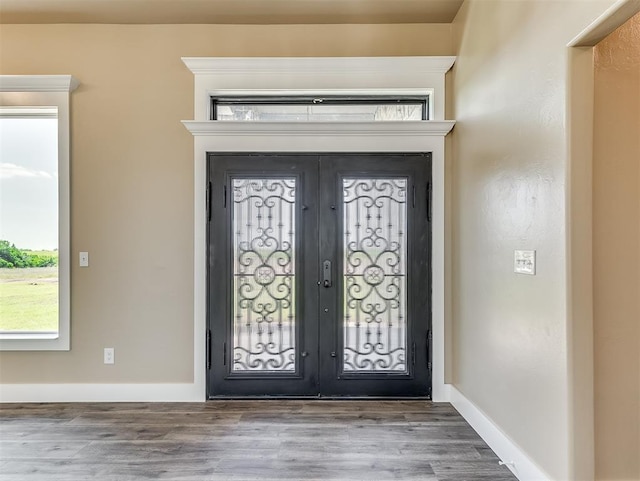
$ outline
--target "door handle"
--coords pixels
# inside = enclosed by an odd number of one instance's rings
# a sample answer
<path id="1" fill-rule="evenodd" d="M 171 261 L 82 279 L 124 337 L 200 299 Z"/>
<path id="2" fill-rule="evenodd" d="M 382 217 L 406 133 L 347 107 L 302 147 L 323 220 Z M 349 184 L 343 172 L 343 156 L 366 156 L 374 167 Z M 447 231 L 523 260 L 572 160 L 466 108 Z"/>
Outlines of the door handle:
<path id="1" fill-rule="evenodd" d="M 327 260 L 326 259 L 323 263 L 322 272 L 323 270 L 323 286 L 326 288 L 330 288 L 332 285 L 332 270 L 331 261 Z"/>

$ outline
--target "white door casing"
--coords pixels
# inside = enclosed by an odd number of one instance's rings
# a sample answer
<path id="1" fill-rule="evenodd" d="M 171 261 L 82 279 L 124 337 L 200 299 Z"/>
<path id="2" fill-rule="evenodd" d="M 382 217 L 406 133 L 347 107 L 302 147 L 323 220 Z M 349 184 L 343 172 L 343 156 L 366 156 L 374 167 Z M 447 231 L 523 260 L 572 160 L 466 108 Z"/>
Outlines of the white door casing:
<path id="1" fill-rule="evenodd" d="M 445 138 L 456 122 L 444 120 L 445 76 L 456 57 L 374 57 L 368 58 L 182 58 L 185 64 L 195 75 L 194 104 L 195 119 L 182 122 L 194 137 L 194 387 L 189 391 L 200 393 L 202 399 L 206 399 L 205 346 L 206 320 L 206 152 L 431 152 L 433 165 L 432 286 L 433 372 L 432 390 L 434 401 L 448 401 L 448 393 L 444 377 L 445 348 L 444 325 L 444 150 Z M 430 95 L 430 120 L 404 122 L 220 122 L 210 120 L 210 96 L 267 95 L 291 96 L 304 95 Z"/>

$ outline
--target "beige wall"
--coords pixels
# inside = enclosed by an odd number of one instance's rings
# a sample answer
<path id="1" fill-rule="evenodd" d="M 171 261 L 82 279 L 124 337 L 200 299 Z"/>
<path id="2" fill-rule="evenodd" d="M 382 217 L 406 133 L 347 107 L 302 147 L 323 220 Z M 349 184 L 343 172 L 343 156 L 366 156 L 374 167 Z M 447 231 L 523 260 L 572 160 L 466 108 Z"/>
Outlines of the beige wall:
<path id="1" fill-rule="evenodd" d="M 567 324 L 568 404 L 572 410 L 569 414 L 569 458 L 574 468 L 573 479 L 586 481 L 594 480 L 594 441 L 593 326 L 592 228 L 592 191 L 593 121 L 593 47 L 576 47 L 568 49 L 568 86 L 567 99 L 568 151 L 566 180 L 567 258 Z"/>
<path id="2" fill-rule="evenodd" d="M 85 383 L 192 382 L 193 376 L 193 139 L 179 121 L 193 118 L 193 76 L 180 60 L 180 56 L 358 56 L 453 55 L 450 25 L 403 25 L 305 25 L 269 26 L 159 25 L 155 26 L 79 25 L 0 25 L 0 74 L 72 74 L 82 83 L 72 95 L 71 182 L 72 260 L 80 250 L 90 251 L 91 266 L 87 269 L 72 268 L 71 352 L 0 352 L 0 382 L 5 383 Z M 102 347 L 115 347 L 116 364 L 108 367 L 102 364 Z"/>
<path id="3" fill-rule="evenodd" d="M 593 191 L 593 235 L 595 374 L 595 418 L 596 480 L 640 480 L 640 14 L 638 14 L 595 47 L 595 77 Z"/>
<path id="4" fill-rule="evenodd" d="M 575 480 L 576 464 L 573 451 L 571 389 L 568 309 L 565 205 L 568 163 L 566 121 L 568 42 L 614 2 L 610 1 L 467 0 L 453 23 L 458 58 L 453 74 L 456 127 L 453 135 L 454 161 L 451 172 L 452 256 L 453 381 L 458 389 L 490 418 L 554 480 Z M 513 249 L 535 249 L 539 258 L 536 277 L 513 274 Z"/>

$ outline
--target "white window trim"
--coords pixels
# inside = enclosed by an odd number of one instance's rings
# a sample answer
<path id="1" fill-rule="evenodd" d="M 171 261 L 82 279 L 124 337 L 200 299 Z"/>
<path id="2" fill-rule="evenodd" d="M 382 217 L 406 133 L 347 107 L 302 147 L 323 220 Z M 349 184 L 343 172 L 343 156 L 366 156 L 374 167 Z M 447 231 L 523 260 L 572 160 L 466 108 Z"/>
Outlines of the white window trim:
<path id="1" fill-rule="evenodd" d="M 373 95 L 430 95 L 430 120 L 444 120 L 445 104 L 445 75 L 456 59 L 452 56 L 436 57 L 370 57 L 282 58 L 278 57 L 258 58 L 240 58 L 226 57 L 222 58 L 182 57 L 183 61 L 195 76 L 194 103 L 194 120 L 209 120 L 210 99 L 212 95 L 235 95 L 246 94 L 267 95 L 271 93 L 281 95 L 302 95 L 314 93 L 318 95 L 346 95 L 350 94 Z"/>
<path id="2" fill-rule="evenodd" d="M 432 152 L 433 212 L 432 255 L 432 285 L 433 355 L 432 400 L 447 401 L 449 393 L 444 374 L 445 352 L 444 315 L 445 297 L 444 260 L 445 256 L 444 235 L 444 139 L 456 122 L 444 119 L 445 75 L 455 61 L 455 57 L 361 57 L 355 58 L 183 58 L 183 62 L 194 74 L 194 119 L 182 122 L 194 137 L 194 380 L 193 389 L 206 399 L 205 342 L 206 316 L 206 213 L 205 209 L 206 161 L 207 152 Z M 355 93 L 370 95 L 394 93 L 420 92 L 431 94 L 431 120 L 406 122 L 310 122 L 300 123 L 278 122 L 219 122 L 210 120 L 211 95 L 236 95 L 240 92 L 247 94 L 275 92 L 282 95 L 298 95 L 302 93 L 333 94 Z"/>
<path id="3" fill-rule="evenodd" d="M 70 108 L 70 94 L 79 84 L 71 75 L 0 75 L 0 107 L 58 107 L 58 159 L 59 211 L 59 323 L 57 336 L 47 333 L 0 333 L 0 351 L 43 351 L 70 350 L 70 174 L 70 126 L 69 122 Z"/>

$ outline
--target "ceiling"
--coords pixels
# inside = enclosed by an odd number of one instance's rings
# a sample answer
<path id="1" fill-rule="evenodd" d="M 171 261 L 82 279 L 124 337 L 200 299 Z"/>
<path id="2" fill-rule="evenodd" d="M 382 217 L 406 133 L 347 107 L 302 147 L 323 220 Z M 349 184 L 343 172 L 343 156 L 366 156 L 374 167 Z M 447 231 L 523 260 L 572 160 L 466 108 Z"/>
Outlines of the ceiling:
<path id="1" fill-rule="evenodd" d="M 0 0 L 0 23 L 96 23 L 129 24 L 291 24 L 354 23 L 451 23 L 464 0 Z"/>

